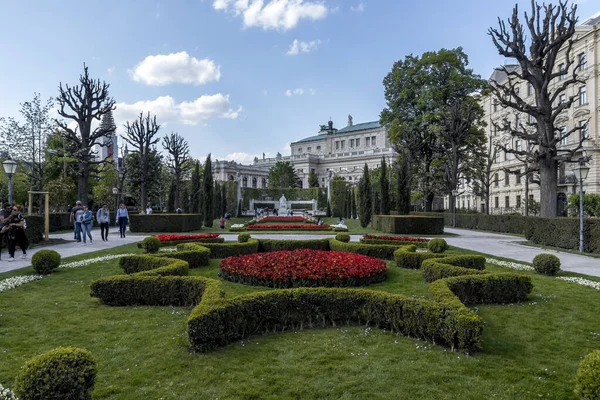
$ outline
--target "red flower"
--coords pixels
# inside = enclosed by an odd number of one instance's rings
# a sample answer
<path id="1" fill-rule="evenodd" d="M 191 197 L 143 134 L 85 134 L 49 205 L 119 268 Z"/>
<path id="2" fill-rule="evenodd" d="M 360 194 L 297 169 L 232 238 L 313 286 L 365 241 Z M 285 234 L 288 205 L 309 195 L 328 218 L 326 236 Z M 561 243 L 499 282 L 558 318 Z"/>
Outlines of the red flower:
<path id="1" fill-rule="evenodd" d="M 258 221 L 258 223 L 274 222 L 303 222 L 310 223 L 311 221 L 303 217 L 299 216 L 269 216 L 263 218 Z"/>
<path id="2" fill-rule="evenodd" d="M 386 263 L 382 260 L 358 254 L 305 249 L 300 250 L 260 253 L 226 258 L 220 262 L 220 276 L 233 281 L 275 287 L 318 286 L 358 286 L 385 280 L 387 269 Z"/>
<path id="3" fill-rule="evenodd" d="M 403 236 L 383 236 L 366 234 L 362 237 L 365 239 L 384 240 L 391 240 L 409 242 L 427 242 L 430 240 L 426 238 L 422 238 Z"/>
<path id="4" fill-rule="evenodd" d="M 186 235 L 170 234 L 161 234 L 154 236 L 162 242 L 176 241 L 181 240 L 188 240 L 207 239 L 217 238 L 221 235 L 217 233 L 212 233 L 210 234 L 190 234 Z"/>
<path id="5" fill-rule="evenodd" d="M 247 229 L 254 230 L 328 230 L 330 227 L 326 224 L 321 225 L 311 224 L 275 224 L 271 225 L 253 224 L 247 225 Z"/>

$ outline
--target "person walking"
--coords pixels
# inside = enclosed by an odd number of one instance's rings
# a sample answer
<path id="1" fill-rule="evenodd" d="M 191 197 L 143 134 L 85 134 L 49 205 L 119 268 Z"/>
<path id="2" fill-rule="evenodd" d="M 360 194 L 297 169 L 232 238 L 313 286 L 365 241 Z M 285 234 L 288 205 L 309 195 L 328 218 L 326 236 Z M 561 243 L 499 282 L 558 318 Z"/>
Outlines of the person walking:
<path id="1" fill-rule="evenodd" d="M 93 214 L 91 210 L 89 210 L 88 206 L 83 206 L 83 214 L 81 223 L 83 240 L 84 247 L 86 244 L 86 236 L 89 237 L 90 245 L 92 244 L 92 237 L 91 232 L 93 221 Z"/>
<path id="2" fill-rule="evenodd" d="M 128 212 L 126 208 L 124 203 L 121 203 L 119 208 L 117 211 L 116 215 L 117 221 L 119 225 L 120 235 L 121 238 L 125 238 L 125 234 L 126 228 L 128 221 Z"/>
<path id="3" fill-rule="evenodd" d="M 219 221 L 220 227 L 221 230 L 225 229 L 226 220 L 224 216 L 222 217 L 221 217 Z"/>
<path id="4" fill-rule="evenodd" d="M 148 203 L 145 211 L 147 215 L 153 214 L 152 213 L 152 207 L 150 203 Z"/>
<path id="5" fill-rule="evenodd" d="M 74 238 L 77 242 L 81 242 L 81 218 L 83 214 L 83 210 L 81 201 L 77 201 L 75 206 L 71 210 L 70 219 L 70 223 L 74 223 Z"/>
<path id="6" fill-rule="evenodd" d="M 22 258 L 25 259 L 27 258 L 26 250 L 28 249 L 29 243 L 24 231 L 25 225 L 25 220 L 20 211 L 21 207 L 18 205 L 14 205 L 7 224 L 8 226 L 8 245 L 9 257 L 8 261 L 10 262 L 14 261 L 16 246 L 18 245 L 21 249 L 23 253 Z"/>
<path id="7" fill-rule="evenodd" d="M 101 233 L 101 237 L 103 241 L 108 241 L 109 225 L 110 216 L 108 208 L 105 203 L 96 213 L 96 219 L 100 225 Z"/>

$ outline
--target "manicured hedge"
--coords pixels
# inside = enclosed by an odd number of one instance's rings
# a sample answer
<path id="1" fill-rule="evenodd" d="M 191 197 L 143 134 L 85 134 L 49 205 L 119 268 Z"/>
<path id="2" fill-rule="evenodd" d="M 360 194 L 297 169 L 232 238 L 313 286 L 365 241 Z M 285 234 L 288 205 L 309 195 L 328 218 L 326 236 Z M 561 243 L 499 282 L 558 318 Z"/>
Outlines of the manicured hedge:
<path id="1" fill-rule="evenodd" d="M 249 242 L 241 243 L 237 242 L 215 243 L 202 243 L 202 246 L 208 248 L 210 251 L 210 258 L 224 258 L 246 254 L 251 254 L 259 252 L 259 240 L 252 238 L 247 241 Z"/>
<path id="2" fill-rule="evenodd" d="M 89 351 L 73 347 L 59 347 L 30 359 L 18 373 L 15 383 L 14 391 L 20 400 L 33 400 L 42 399 L 46 400 L 79 399 L 84 400 L 91 399 L 97 372 L 95 359 Z"/>
<path id="3" fill-rule="evenodd" d="M 580 363 L 576 379 L 576 392 L 580 397 L 582 399 L 600 399 L 600 350 L 595 350 L 585 356 Z"/>
<path id="4" fill-rule="evenodd" d="M 485 267 L 485 257 L 476 255 L 467 255 L 463 256 L 453 256 L 441 258 L 434 258 L 423 260 L 421 268 L 423 279 L 427 282 L 433 282 L 437 280 L 447 278 L 453 276 L 469 275 L 486 274 L 486 271 L 482 271 Z"/>
<path id="5" fill-rule="evenodd" d="M 444 222 L 443 218 L 436 216 L 396 215 L 373 215 L 372 227 L 377 230 L 385 233 L 402 234 L 425 234 L 434 235 L 443 234 L 444 226 Z"/>
<path id="6" fill-rule="evenodd" d="M 37 215 L 23 215 L 26 221 L 27 227 L 25 231 L 26 236 L 30 244 L 34 244 L 43 241 L 45 225 L 44 224 L 44 217 Z"/>
<path id="7" fill-rule="evenodd" d="M 404 246 L 396 250 L 393 255 L 395 261 L 397 266 L 401 268 L 412 269 L 420 269 L 423 261 L 428 259 L 435 258 L 440 258 L 447 257 L 443 254 L 439 254 L 424 252 L 415 252 L 417 246 L 411 245 L 409 246 Z"/>
<path id="8" fill-rule="evenodd" d="M 360 238 L 360 243 L 367 244 L 381 244 L 394 245 L 398 247 L 409 245 L 414 245 L 419 248 L 427 248 L 428 242 L 418 242 L 406 241 L 388 240 L 384 240 L 370 239 Z"/>
<path id="9" fill-rule="evenodd" d="M 225 299 L 217 292 L 210 292 L 207 287 L 202 303 L 193 310 L 188 320 L 188 337 L 193 349 L 200 352 L 205 352 L 250 336 L 270 332 L 279 332 L 287 329 L 294 330 L 308 328 L 338 326 L 352 323 L 372 326 L 439 344 L 463 350 L 476 350 L 480 342 L 480 329 L 474 329 L 473 324 L 439 303 L 384 292 L 350 289 L 312 288 L 277 290 L 240 296 L 230 299 Z M 480 321 L 479 317 L 471 312 L 472 316 L 476 321 Z M 462 322 L 469 322 L 466 326 Z"/>
<path id="10" fill-rule="evenodd" d="M 293 240 L 279 239 L 275 240 L 271 239 L 259 239 L 259 252 L 268 252 L 284 250 L 309 249 L 316 250 L 322 250 L 326 251 L 330 250 L 330 239 L 326 238 L 322 239 L 302 240 Z"/>
<path id="11" fill-rule="evenodd" d="M 132 232 L 187 232 L 201 229 L 203 220 L 201 214 L 152 214 L 148 215 L 144 214 L 130 214 L 129 218 L 130 230 Z"/>
<path id="12" fill-rule="evenodd" d="M 399 246 L 383 244 L 374 244 L 376 245 L 358 243 L 348 242 L 341 242 L 332 238 L 330 241 L 330 250 L 335 251 L 348 252 L 360 254 L 377 258 L 390 260 L 394 258 L 394 253 L 398 248 Z"/>

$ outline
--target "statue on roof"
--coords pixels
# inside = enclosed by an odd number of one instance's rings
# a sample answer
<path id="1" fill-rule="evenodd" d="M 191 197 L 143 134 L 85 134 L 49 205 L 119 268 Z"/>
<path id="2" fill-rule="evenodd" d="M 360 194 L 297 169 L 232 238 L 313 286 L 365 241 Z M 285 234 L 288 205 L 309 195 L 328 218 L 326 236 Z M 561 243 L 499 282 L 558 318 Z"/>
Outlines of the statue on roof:
<path id="1" fill-rule="evenodd" d="M 333 123 L 330 119 L 328 123 L 329 129 L 331 132 L 333 129 Z"/>
<path id="2" fill-rule="evenodd" d="M 350 115 L 348 115 L 348 125 L 347 123 L 348 127 L 354 126 L 353 125 L 353 117 Z"/>
<path id="3" fill-rule="evenodd" d="M 320 131 L 326 131 L 327 129 L 327 125 L 320 125 Z"/>

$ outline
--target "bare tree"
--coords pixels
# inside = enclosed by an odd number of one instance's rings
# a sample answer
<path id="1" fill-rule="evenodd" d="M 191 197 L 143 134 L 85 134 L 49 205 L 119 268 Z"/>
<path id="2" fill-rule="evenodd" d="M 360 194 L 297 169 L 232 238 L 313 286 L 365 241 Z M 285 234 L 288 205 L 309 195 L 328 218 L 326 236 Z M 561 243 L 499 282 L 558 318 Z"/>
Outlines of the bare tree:
<path id="1" fill-rule="evenodd" d="M 77 159 L 78 165 L 78 198 L 86 205 L 88 201 L 88 180 L 98 164 L 103 164 L 105 160 L 95 160 L 95 154 L 94 145 L 102 145 L 104 138 L 114 133 L 114 127 L 99 126 L 92 129 L 92 121 L 101 119 L 103 115 L 111 111 L 115 106 L 115 100 L 109 96 L 109 84 L 90 78 L 87 66 L 84 65 L 84 72 L 79 79 L 80 84 L 72 87 L 59 83 L 59 96 L 55 99 L 59 106 L 58 113 L 64 120 L 55 120 L 66 143 L 67 147 L 73 149 L 73 157 Z M 70 124 L 69 120 L 77 125 L 74 127 Z"/>
<path id="2" fill-rule="evenodd" d="M 139 154 L 139 160 L 140 206 L 144 209 L 148 201 L 147 185 L 148 181 L 148 176 L 149 156 L 153 146 L 159 141 L 157 134 L 160 128 L 156 121 L 156 116 L 151 118 L 149 111 L 146 117 L 141 112 L 139 118 L 132 123 L 128 121 L 125 126 L 126 130 L 126 135 L 123 139 L 133 147 L 132 152 Z"/>
<path id="3" fill-rule="evenodd" d="M 183 176 L 191 169 L 192 165 L 190 162 L 189 147 L 187 141 L 180 135 L 174 132 L 163 138 L 163 147 L 168 153 L 168 164 L 174 173 L 175 183 L 175 209 L 181 206 L 181 185 Z"/>
<path id="4" fill-rule="evenodd" d="M 532 0 L 530 17 L 526 12 L 524 18 L 531 43 L 527 47 L 523 24 L 519 21 L 518 5 L 514 7 L 512 16 L 508 21 L 508 26 L 499 18 L 499 29 L 489 28 L 489 34 L 500 55 L 518 61 L 519 68 L 511 68 L 504 66 L 498 68 L 507 78 L 505 82 L 490 81 L 490 88 L 497 101 L 503 106 L 525 114 L 536 120 L 534 132 L 529 131 L 524 124 L 505 125 L 502 129 L 513 137 L 529 142 L 532 146 L 519 150 L 507 147 L 503 149 L 507 152 L 532 158 L 540 172 L 541 215 L 545 217 L 556 217 L 557 203 L 558 165 L 561 160 L 570 160 L 581 147 L 585 138 L 581 135 L 578 145 L 568 149 L 557 146 L 565 139 L 581 129 L 579 125 L 566 132 L 560 130 L 556 122 L 562 111 L 570 108 L 578 95 L 566 96 L 564 101 L 558 101 L 568 88 L 578 83 L 585 83 L 577 75 L 578 68 L 571 53 L 577 20 L 576 13 L 577 5 L 568 6 L 568 1 L 560 1 L 558 6 L 544 4 L 540 6 Z M 528 86 L 527 91 L 534 95 L 534 102 L 520 96 L 518 85 L 524 81 Z M 557 71 L 555 67 L 560 52 L 565 54 L 565 61 Z"/>
<path id="5" fill-rule="evenodd" d="M 487 150 L 483 144 L 480 149 L 479 166 L 475 169 L 474 180 L 474 194 L 484 200 L 484 213 L 489 214 L 490 189 L 494 181 L 495 175 L 492 171 L 498 149 L 498 147 L 490 140 L 488 140 L 487 146 Z"/>

